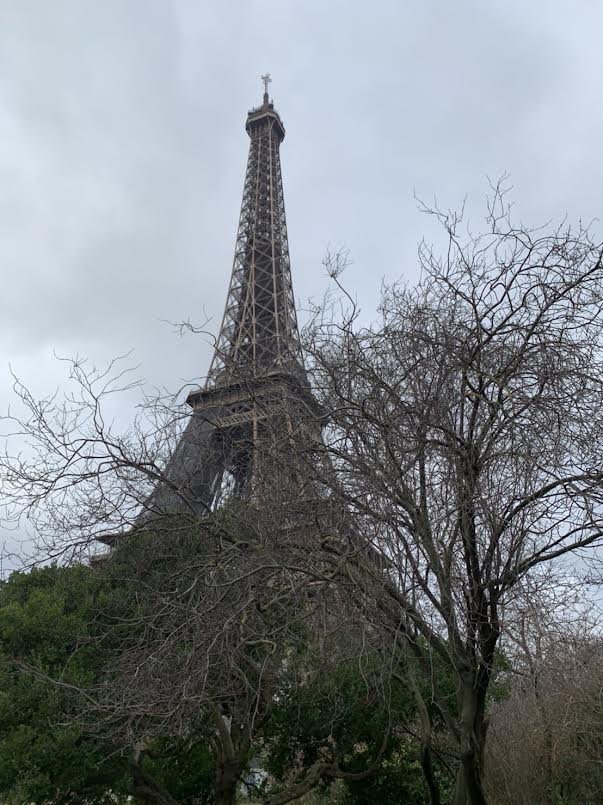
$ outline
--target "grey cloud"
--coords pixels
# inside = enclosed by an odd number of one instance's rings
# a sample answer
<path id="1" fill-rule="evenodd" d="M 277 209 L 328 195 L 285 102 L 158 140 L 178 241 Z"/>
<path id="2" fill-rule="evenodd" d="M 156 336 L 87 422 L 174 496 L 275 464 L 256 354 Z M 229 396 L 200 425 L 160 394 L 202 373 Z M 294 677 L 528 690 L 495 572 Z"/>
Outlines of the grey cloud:
<path id="1" fill-rule="evenodd" d="M 445 206 L 459 204 L 467 193 L 481 203 L 487 175 L 511 172 L 521 217 L 534 222 L 561 215 L 595 217 L 601 208 L 603 117 L 599 86 L 603 57 L 597 38 L 603 24 L 603 7 L 589 2 L 519 2 L 375 0 L 372 4 L 339 0 L 239 0 L 197 3 L 192 0 L 52 0 L 0 0 L 0 405 L 10 403 L 8 363 L 42 387 L 62 382 L 51 351 L 89 353 L 98 363 L 132 347 L 148 382 L 174 387 L 180 380 L 202 374 L 210 358 L 210 347 L 199 339 L 175 339 L 159 320 L 211 315 L 214 329 L 219 325 L 230 270 L 247 147 L 243 125 L 247 109 L 260 99 L 259 73 L 273 72 L 272 92 L 288 131 L 282 152 L 295 289 L 299 301 L 319 293 L 326 284 L 321 262 L 327 244 L 349 246 L 353 260 L 347 282 L 369 312 L 375 305 L 381 276 L 416 278 L 416 243 L 424 232 L 433 235 L 429 222 L 417 212 L 413 192 L 430 199 L 436 193 Z"/>

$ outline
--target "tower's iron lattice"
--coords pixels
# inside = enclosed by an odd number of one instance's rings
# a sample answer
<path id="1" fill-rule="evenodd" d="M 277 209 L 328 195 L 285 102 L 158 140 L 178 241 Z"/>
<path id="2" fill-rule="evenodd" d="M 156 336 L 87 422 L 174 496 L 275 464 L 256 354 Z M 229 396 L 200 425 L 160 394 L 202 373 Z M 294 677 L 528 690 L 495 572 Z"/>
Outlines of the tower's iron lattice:
<path id="1" fill-rule="evenodd" d="M 262 105 L 248 112 L 246 127 L 250 143 L 232 273 L 223 319 L 205 386 L 190 393 L 187 400 L 194 412 L 168 465 L 168 483 L 160 483 L 146 507 L 162 511 L 183 504 L 205 513 L 229 496 L 248 497 L 275 481 L 281 489 L 296 483 L 294 454 L 301 446 L 316 442 L 320 413 L 309 389 L 302 358 L 291 277 L 279 147 L 285 136 L 285 128 L 267 93 L 268 76 L 263 76 L 265 87 Z"/>
<path id="2" fill-rule="evenodd" d="M 285 135 L 284 126 L 265 93 L 263 106 L 249 112 L 246 127 L 250 140 L 250 144 L 232 274 L 223 320 L 208 378 L 208 385 L 222 385 L 245 378 L 256 377 L 274 369 L 281 369 L 295 374 L 301 372 L 301 357 L 291 276 L 280 159 L 280 145 Z"/>

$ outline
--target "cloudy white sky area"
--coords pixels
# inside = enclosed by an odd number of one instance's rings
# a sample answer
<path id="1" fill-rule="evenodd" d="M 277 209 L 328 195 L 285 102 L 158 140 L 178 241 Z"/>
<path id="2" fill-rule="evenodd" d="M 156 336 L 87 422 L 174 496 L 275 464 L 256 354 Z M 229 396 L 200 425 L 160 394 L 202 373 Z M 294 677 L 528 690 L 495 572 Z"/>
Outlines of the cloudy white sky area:
<path id="1" fill-rule="evenodd" d="M 590 220 L 600 215 L 603 191 L 602 4 L 599 0 L 372 0 L 221 0 L 0 0 L 0 409 L 11 404 L 9 365 L 41 394 L 62 385 L 65 370 L 52 355 L 85 354 L 98 364 L 130 349 L 147 383 L 173 388 L 206 372 L 211 349 L 200 337 L 178 338 L 162 320 L 211 318 L 210 328 L 218 328 L 228 283 L 247 151 L 245 112 L 261 100 L 260 73 L 272 72 L 271 94 L 287 128 L 282 155 L 294 284 L 298 302 L 319 294 L 328 285 L 321 262 L 328 245 L 348 247 L 353 261 L 346 281 L 369 315 L 376 302 L 381 278 L 417 278 L 416 246 L 423 233 L 432 238 L 429 220 L 419 213 L 414 195 L 456 208 L 466 195 L 478 210 L 487 190 L 486 177 L 510 173 L 517 213 L 527 224 L 564 216 Z"/>

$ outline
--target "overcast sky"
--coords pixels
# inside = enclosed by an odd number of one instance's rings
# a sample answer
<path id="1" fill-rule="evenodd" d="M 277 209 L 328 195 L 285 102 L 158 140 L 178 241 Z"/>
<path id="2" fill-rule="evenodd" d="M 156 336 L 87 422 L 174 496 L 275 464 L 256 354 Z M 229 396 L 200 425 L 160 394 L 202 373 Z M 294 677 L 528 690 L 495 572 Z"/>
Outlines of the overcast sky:
<path id="1" fill-rule="evenodd" d="M 381 277 L 416 279 L 416 245 L 430 224 L 417 210 L 414 194 L 454 208 L 468 195 L 477 210 L 486 194 L 486 177 L 510 173 L 518 215 L 529 224 L 566 215 L 589 220 L 600 215 L 603 190 L 602 3 L 598 0 L 370 0 L 101 0 L 0 0 L 0 409 L 11 403 L 8 364 L 40 393 L 61 385 L 63 370 L 52 354 L 86 354 L 98 363 L 131 349 L 147 382 L 175 388 L 184 380 L 205 374 L 210 350 L 199 337 L 178 338 L 162 320 L 211 318 L 215 330 L 221 318 L 230 272 L 248 142 L 243 126 L 247 110 L 261 101 L 260 73 L 272 72 L 271 94 L 287 128 L 282 155 L 294 285 L 299 304 L 327 284 L 321 261 L 328 245 L 348 247 L 353 261 L 346 280 L 369 314 L 374 309 Z"/>

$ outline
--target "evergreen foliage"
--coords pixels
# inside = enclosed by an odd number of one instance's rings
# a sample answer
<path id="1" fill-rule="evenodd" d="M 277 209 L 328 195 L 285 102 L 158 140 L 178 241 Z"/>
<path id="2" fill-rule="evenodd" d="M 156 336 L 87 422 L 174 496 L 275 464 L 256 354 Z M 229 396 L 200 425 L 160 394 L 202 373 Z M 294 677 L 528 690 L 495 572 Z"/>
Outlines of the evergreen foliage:
<path id="1" fill-rule="evenodd" d="M 121 752 L 104 739 L 90 734 L 83 723 L 78 724 L 78 695 L 74 689 L 90 684 L 95 678 L 102 662 L 102 649 L 91 638 L 96 613 L 105 593 L 99 581 L 87 567 L 47 567 L 27 573 L 15 573 L 0 585 L 0 792 L 7 802 L 100 803 L 126 801 L 129 782 L 128 762 Z M 50 683 L 49 679 L 58 680 L 59 684 Z"/>

